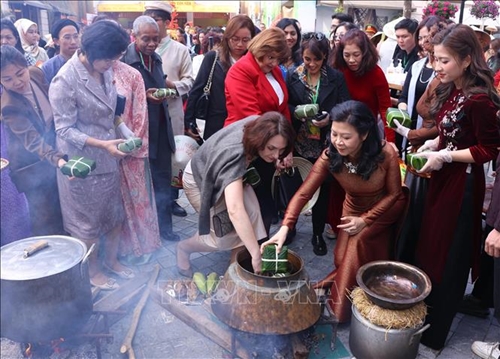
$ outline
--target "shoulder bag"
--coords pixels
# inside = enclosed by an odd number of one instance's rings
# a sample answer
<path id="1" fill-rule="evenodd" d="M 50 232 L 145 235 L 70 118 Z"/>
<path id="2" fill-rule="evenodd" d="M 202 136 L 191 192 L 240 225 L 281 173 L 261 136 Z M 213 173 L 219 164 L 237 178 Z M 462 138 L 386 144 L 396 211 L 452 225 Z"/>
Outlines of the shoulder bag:
<path id="1" fill-rule="evenodd" d="M 203 93 L 197 101 L 196 104 L 196 110 L 195 117 L 198 119 L 206 120 L 208 116 L 208 112 L 210 100 L 210 93 L 211 89 L 214 70 L 217 62 L 218 56 L 218 52 L 216 51 L 215 57 L 208 79 L 207 83 L 203 90 Z"/>

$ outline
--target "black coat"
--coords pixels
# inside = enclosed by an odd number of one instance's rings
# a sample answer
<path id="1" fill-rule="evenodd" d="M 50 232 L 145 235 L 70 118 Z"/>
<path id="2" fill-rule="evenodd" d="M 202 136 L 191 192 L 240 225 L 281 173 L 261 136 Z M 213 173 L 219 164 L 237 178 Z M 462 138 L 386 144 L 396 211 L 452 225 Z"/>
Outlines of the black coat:
<path id="1" fill-rule="evenodd" d="M 327 77 L 326 82 L 323 76 L 321 78 L 317 102 L 319 105 L 319 111 L 325 111 L 329 113 L 333 107 L 340 103 L 351 99 L 343 74 L 339 71 L 326 66 L 327 72 L 326 71 Z M 287 87 L 289 95 L 289 102 L 292 121 L 296 132 L 302 123 L 302 122 L 294 118 L 293 114 L 296 106 L 311 103 L 308 92 L 305 86 L 301 81 L 296 72 L 289 72 L 287 76 Z M 330 130 L 330 126 L 321 128 L 321 141 L 324 142 Z"/>
<path id="2" fill-rule="evenodd" d="M 158 156 L 159 142 L 160 137 L 159 130 L 162 115 L 168 126 L 165 126 L 167 131 L 166 136 L 171 152 L 175 152 L 175 142 L 170 118 L 168 110 L 168 105 L 166 99 L 160 104 L 153 104 L 148 101 L 149 137 L 149 159 L 156 159 Z M 153 88 L 166 88 L 165 77 L 162 67 L 162 60 L 158 54 L 153 53 L 152 58 L 153 64 L 151 73 L 144 67 L 138 54 L 135 48 L 135 43 L 131 43 L 128 47 L 126 52 L 122 59 L 123 62 L 138 70 L 141 74 L 144 81 L 146 90 Z"/>
<path id="3" fill-rule="evenodd" d="M 204 137 L 205 140 L 223 127 L 227 114 L 225 92 L 225 79 L 227 74 L 222 67 L 218 59 L 213 75 L 210 96 L 210 101 L 208 111 L 208 116 L 205 124 Z M 196 103 L 203 93 L 203 90 L 207 83 L 209 75 L 215 59 L 216 51 L 210 51 L 205 55 L 197 76 L 189 95 L 184 119 L 185 123 L 185 129 L 189 128 L 189 123 L 195 123 L 196 119 Z"/>

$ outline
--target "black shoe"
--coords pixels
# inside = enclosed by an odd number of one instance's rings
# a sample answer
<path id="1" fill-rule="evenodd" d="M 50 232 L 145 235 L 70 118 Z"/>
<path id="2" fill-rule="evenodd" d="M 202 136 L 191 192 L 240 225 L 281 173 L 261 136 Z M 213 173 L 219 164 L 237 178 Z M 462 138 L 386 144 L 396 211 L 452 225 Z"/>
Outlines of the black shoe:
<path id="1" fill-rule="evenodd" d="M 322 236 L 323 235 L 313 235 L 311 242 L 313 246 L 313 251 L 316 255 L 321 256 L 326 255 L 327 253 L 327 249 L 326 244 Z"/>
<path id="2" fill-rule="evenodd" d="M 464 296 L 458 307 L 457 311 L 461 313 L 481 318 L 485 318 L 489 316 L 490 312 L 488 307 L 484 305 L 484 303 L 479 299 L 470 294 Z"/>
<path id="3" fill-rule="evenodd" d="M 288 232 L 286 239 L 284 243 L 284 245 L 288 245 L 292 243 L 296 235 L 296 230 L 295 228 Z"/>
<path id="4" fill-rule="evenodd" d="M 169 241 L 176 242 L 181 240 L 180 236 L 177 234 L 173 232 L 166 232 L 161 234 L 161 239 L 165 241 Z"/>
<path id="5" fill-rule="evenodd" d="M 187 215 L 187 214 L 186 210 L 179 205 L 176 201 L 173 201 L 171 207 L 172 211 L 172 215 L 174 215 L 180 217 L 186 217 Z"/>

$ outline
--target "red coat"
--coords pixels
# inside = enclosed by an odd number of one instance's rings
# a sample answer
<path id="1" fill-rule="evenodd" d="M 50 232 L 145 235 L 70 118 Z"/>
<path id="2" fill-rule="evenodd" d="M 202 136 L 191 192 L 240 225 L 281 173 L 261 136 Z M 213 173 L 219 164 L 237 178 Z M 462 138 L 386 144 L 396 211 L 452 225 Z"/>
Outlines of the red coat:
<path id="1" fill-rule="evenodd" d="M 278 82 L 284 94 L 284 99 L 280 105 L 278 97 L 263 71 L 260 68 L 257 62 L 252 54 L 249 52 L 229 68 L 225 81 L 225 87 L 226 105 L 228 116 L 225 121 L 225 126 L 252 115 L 259 115 L 269 111 L 277 111 L 281 113 L 290 121 L 290 114 L 288 106 L 288 94 L 286 85 L 280 69 L 277 65 L 272 71 L 273 76 Z"/>

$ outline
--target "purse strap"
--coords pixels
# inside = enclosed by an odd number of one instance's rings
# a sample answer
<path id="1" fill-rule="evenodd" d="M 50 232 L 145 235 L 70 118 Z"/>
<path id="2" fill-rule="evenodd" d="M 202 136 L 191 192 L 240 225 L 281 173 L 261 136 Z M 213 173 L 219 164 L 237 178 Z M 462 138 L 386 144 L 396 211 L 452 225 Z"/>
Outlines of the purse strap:
<path id="1" fill-rule="evenodd" d="M 218 56 L 218 51 L 215 51 L 216 55 L 210 72 L 206 86 L 204 87 L 203 91 L 205 94 L 209 94 L 211 89 L 213 73 L 214 73 L 215 66 L 217 62 Z"/>

